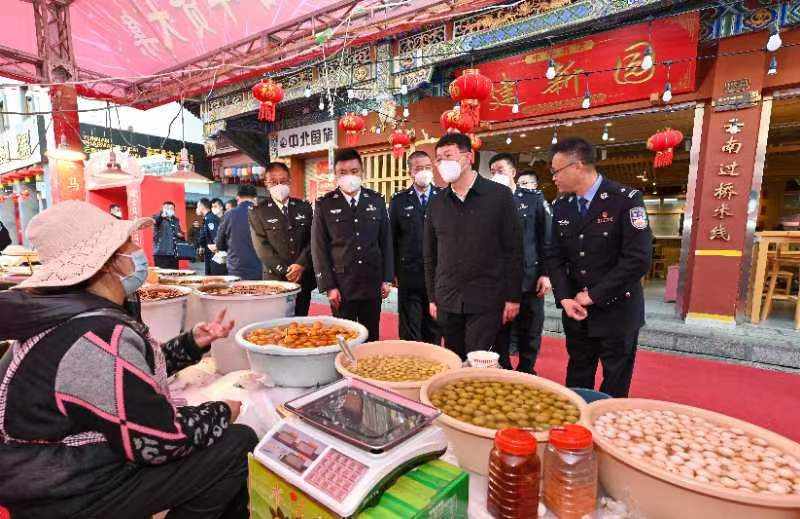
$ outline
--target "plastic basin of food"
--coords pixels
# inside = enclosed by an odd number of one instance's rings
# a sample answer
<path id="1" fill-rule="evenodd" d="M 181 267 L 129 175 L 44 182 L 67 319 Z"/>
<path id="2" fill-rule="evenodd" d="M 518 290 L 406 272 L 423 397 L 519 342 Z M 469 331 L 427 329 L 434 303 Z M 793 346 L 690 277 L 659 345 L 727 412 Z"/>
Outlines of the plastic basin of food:
<path id="1" fill-rule="evenodd" d="M 159 288 L 179 290 L 183 294 L 179 297 L 167 299 L 141 302 L 141 313 L 143 322 L 147 325 L 153 338 L 161 342 L 167 341 L 175 337 L 187 329 L 187 315 L 189 302 L 192 292 L 192 288 L 168 285 L 145 285 L 144 288 Z"/>
<path id="2" fill-rule="evenodd" d="M 432 393 L 447 384 L 461 380 L 472 379 L 483 379 L 525 384 L 549 391 L 559 396 L 565 397 L 579 409 L 581 421 L 586 414 L 587 406 L 583 399 L 570 389 L 549 380 L 525 373 L 495 368 L 477 368 L 467 367 L 443 372 L 429 379 L 421 388 L 421 402 L 434 407 L 430 399 Z M 488 464 L 496 430 L 478 426 L 455 419 L 443 413 L 436 422 L 444 431 L 462 468 L 486 476 L 488 473 Z M 541 459 L 550 433 L 545 431 L 534 433 L 538 443 L 538 453 Z"/>
<path id="3" fill-rule="evenodd" d="M 441 363 L 445 365 L 445 370 L 458 369 L 462 367 L 462 361 L 458 355 L 445 348 L 428 343 L 398 340 L 386 340 L 361 344 L 354 354 L 357 359 L 375 356 L 414 356 Z M 343 351 L 336 356 L 335 365 L 338 372 L 345 377 L 363 380 L 379 387 L 389 390 L 416 401 L 420 401 L 420 389 L 426 380 L 414 381 L 392 382 L 364 377 L 353 373 L 345 367 L 347 357 Z"/>
<path id="4" fill-rule="evenodd" d="M 283 387 L 311 387 L 332 382 L 339 378 L 335 363 L 335 357 L 341 351 L 338 345 L 309 348 L 289 348 L 277 345 L 258 345 L 244 339 L 248 333 L 258 328 L 270 328 L 278 326 L 285 326 L 294 322 L 305 324 L 320 322 L 326 325 L 336 325 L 355 330 L 358 334 L 356 338 L 347 341 L 349 346 L 354 347 L 362 344 L 368 337 L 367 329 L 357 322 L 326 316 L 313 316 L 275 319 L 251 324 L 240 329 L 236 334 L 235 340 L 249 359 L 251 371 L 267 374 L 275 385 Z"/>
<path id="5" fill-rule="evenodd" d="M 244 350 L 237 346 L 234 336 L 240 329 L 250 324 L 294 315 L 295 298 L 300 289 L 299 284 L 277 281 L 241 281 L 227 285 L 232 287 L 258 285 L 279 287 L 287 291 L 278 294 L 262 295 L 216 295 L 203 292 L 221 285 L 208 285 L 195 288 L 195 294 L 200 302 L 201 314 L 206 321 L 210 321 L 223 309 L 227 309 L 227 318 L 235 320 L 235 326 L 228 338 L 215 341 L 211 348 L 211 353 L 216 363 L 216 368 L 219 373 L 226 374 L 233 371 L 250 369 L 250 364 Z"/>
<path id="6" fill-rule="evenodd" d="M 593 425 L 596 418 L 608 412 L 634 409 L 671 411 L 704 418 L 710 422 L 725 427 L 742 429 L 748 436 L 765 439 L 771 446 L 800 459 L 800 445 L 782 436 L 757 426 L 725 415 L 694 407 L 668 402 L 643 399 L 608 399 L 596 401 L 589 405 L 584 422 L 593 432 L 598 457 L 600 482 L 606 493 L 615 499 L 625 502 L 629 509 L 633 510 L 650 519 L 708 519 L 713 518 L 736 519 L 787 519 L 800 517 L 800 494 L 773 495 L 722 488 L 690 479 L 668 472 L 630 454 L 595 432 Z"/>
<path id="7" fill-rule="evenodd" d="M 213 284 L 226 284 L 235 282 L 240 280 L 240 278 L 236 276 L 223 275 L 217 276 L 189 275 L 181 275 L 177 276 L 171 275 L 160 275 L 159 279 L 161 284 L 178 285 L 191 287 L 193 288 Z"/>

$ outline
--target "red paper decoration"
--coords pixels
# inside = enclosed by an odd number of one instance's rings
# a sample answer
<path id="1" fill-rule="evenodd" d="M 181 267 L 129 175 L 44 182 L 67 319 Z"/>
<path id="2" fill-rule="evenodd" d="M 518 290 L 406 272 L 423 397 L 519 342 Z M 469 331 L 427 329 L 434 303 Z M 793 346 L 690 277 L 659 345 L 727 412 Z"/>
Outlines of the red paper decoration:
<path id="1" fill-rule="evenodd" d="M 365 128 L 365 122 L 364 118 L 353 113 L 347 113 L 339 120 L 339 129 L 345 132 L 345 141 L 347 146 L 354 146 L 358 144 L 359 134 L 363 133 Z"/>
<path id="2" fill-rule="evenodd" d="M 665 130 L 658 132 L 650 137 L 647 141 L 647 149 L 657 152 L 654 159 L 654 168 L 659 168 L 666 167 L 672 164 L 674 155 L 673 148 L 685 140 L 682 132 L 667 127 Z"/>
<path id="3" fill-rule="evenodd" d="M 441 115 L 440 122 L 443 130 L 447 133 L 452 133 L 457 132 L 466 134 L 472 131 L 475 126 L 475 120 L 470 116 L 466 115 L 461 111 L 455 108 L 446 111 Z"/>
<path id="4" fill-rule="evenodd" d="M 485 100 L 491 95 L 492 89 L 492 81 L 489 77 L 482 75 L 478 69 L 467 69 L 449 85 L 449 92 L 452 99 L 460 102 L 462 113 L 471 116 L 477 125 L 480 118 L 479 112 L 481 102 Z"/>
<path id="5" fill-rule="evenodd" d="M 409 131 L 404 129 L 396 129 L 391 135 L 389 140 L 392 145 L 392 153 L 394 157 L 398 158 L 402 157 L 405 152 L 410 146 L 413 140 L 414 135 L 413 130 Z"/>
<path id="6" fill-rule="evenodd" d="M 261 103 L 259 112 L 258 119 L 262 121 L 275 121 L 276 105 L 284 98 L 284 93 L 281 84 L 277 83 L 270 79 L 265 79 L 254 85 L 252 89 L 253 96 Z"/>

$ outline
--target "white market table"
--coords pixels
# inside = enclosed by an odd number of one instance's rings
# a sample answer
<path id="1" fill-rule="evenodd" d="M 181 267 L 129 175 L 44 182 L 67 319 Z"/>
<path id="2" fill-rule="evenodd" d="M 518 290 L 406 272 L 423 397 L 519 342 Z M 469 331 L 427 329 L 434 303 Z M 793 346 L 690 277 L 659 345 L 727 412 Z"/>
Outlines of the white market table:
<path id="1" fill-rule="evenodd" d="M 312 390 L 314 388 L 287 388 L 265 387 L 258 380 L 259 375 L 246 371 L 237 371 L 223 376 L 216 374 L 213 359 L 206 357 L 199 364 L 185 369 L 172 379 L 170 385 L 173 400 L 176 405 L 197 405 L 206 401 L 227 399 L 238 400 L 243 403 L 241 414 L 237 422 L 248 425 L 253 428 L 260 439 L 280 417 L 276 409 L 284 403 Z M 487 487 L 488 483 L 487 478 L 475 473 L 469 472 L 469 507 L 468 511 L 470 519 L 492 519 L 486 508 Z M 441 459 L 455 465 L 459 465 L 450 447 Z M 547 512 L 544 519 L 557 519 L 554 515 Z M 599 513 L 594 515 L 593 519 L 603 519 L 603 514 Z"/>

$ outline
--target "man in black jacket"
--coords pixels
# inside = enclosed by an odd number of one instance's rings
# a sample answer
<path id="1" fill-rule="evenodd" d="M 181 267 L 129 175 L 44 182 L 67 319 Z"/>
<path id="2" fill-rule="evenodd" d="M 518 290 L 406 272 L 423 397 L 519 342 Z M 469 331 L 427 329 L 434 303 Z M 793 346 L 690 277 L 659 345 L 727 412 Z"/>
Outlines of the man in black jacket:
<path id="1" fill-rule="evenodd" d="M 379 327 L 381 299 L 388 296 L 394 275 L 394 264 L 389 222 L 385 201 L 380 193 L 361 186 L 363 172 L 361 157 L 355 149 L 344 148 L 337 152 L 334 161 L 334 169 L 338 188 L 323 196 L 317 200 L 312 227 L 312 254 L 319 290 L 327 293 L 334 316 L 357 321 L 369 330 L 369 341 L 379 340 Z"/>
<path id="2" fill-rule="evenodd" d="M 166 269 L 178 269 L 179 261 L 178 262 L 177 242 L 185 239 L 185 235 L 181 228 L 179 219 L 176 215 L 174 202 L 170 201 L 165 201 L 162 205 L 162 209 L 161 213 L 154 215 L 153 240 L 154 245 L 153 250 L 154 263 L 158 267 Z"/>
<path id="3" fill-rule="evenodd" d="M 408 167 L 412 182 L 411 187 L 400 190 L 393 195 L 389 209 L 393 243 L 395 268 L 398 292 L 399 333 L 400 339 L 440 344 L 441 338 L 436 321 L 429 314 L 429 300 L 425 285 L 423 253 L 422 249 L 426 209 L 431 200 L 440 194 L 440 189 L 432 184 L 433 174 L 433 164 L 428 154 L 418 150 L 408 156 Z"/>
<path id="4" fill-rule="evenodd" d="M 492 157 L 489 164 L 492 180 L 510 188 L 514 195 L 518 217 L 522 231 L 523 265 L 522 295 L 519 315 L 513 322 L 502 327 L 497 338 L 497 350 L 500 355 L 500 366 L 506 369 L 512 369 L 509 357 L 509 351 L 515 340 L 519 356 L 518 371 L 535 374 L 534 368 L 540 347 L 544 320 L 544 297 L 552 289 L 545 267 L 545 248 L 551 233 L 551 210 L 541 191 L 523 188 L 515 183 L 516 167 L 514 159 L 510 154 L 502 153 Z"/>
<path id="5" fill-rule="evenodd" d="M 556 302 L 563 310 L 562 317 L 569 357 L 566 386 L 593 389 L 598 360 L 603 364 L 603 379 L 600 391 L 615 397 L 627 397 L 633 372 L 639 331 L 644 322 L 644 298 L 640 280 L 650 269 L 652 236 L 641 192 L 606 179 L 595 168 L 595 151 L 591 144 L 579 137 L 561 140 L 551 148 L 551 170 L 555 184 L 562 195 L 553 204 L 552 244 L 546 256 Z"/>
<path id="6" fill-rule="evenodd" d="M 438 320 L 447 347 L 465 359 L 468 352 L 493 348 L 499 328 L 514 319 L 518 314 L 522 279 L 522 238 L 513 195 L 510 190 L 482 177 L 472 169 L 474 155 L 469 137 L 462 134 L 446 134 L 436 144 L 437 168 L 444 181 L 451 184 L 430 203 L 425 225 L 424 260 L 431 315 Z"/>
<path id="7" fill-rule="evenodd" d="M 274 162 L 267 165 L 265 184 L 271 196 L 249 213 L 249 218 L 254 248 L 264 267 L 264 279 L 287 281 L 301 284 L 301 291 L 298 295 L 295 304 L 295 316 L 308 316 L 311 294 L 316 284 L 311 258 L 310 242 L 311 238 L 312 214 L 312 207 L 307 201 L 289 196 L 290 190 L 290 171 L 284 163 Z"/>

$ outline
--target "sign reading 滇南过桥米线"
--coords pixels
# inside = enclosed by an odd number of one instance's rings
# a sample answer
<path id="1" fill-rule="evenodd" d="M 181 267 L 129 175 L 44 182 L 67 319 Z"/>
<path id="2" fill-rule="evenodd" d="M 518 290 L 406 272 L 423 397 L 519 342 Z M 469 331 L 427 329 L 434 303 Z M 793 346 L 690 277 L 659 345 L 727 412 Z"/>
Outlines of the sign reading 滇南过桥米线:
<path id="1" fill-rule="evenodd" d="M 277 149 L 277 157 L 284 157 L 317 151 L 327 150 L 329 148 L 336 145 L 337 133 L 337 124 L 335 120 L 332 120 L 324 122 L 280 131 L 275 134 L 275 142 Z"/>

